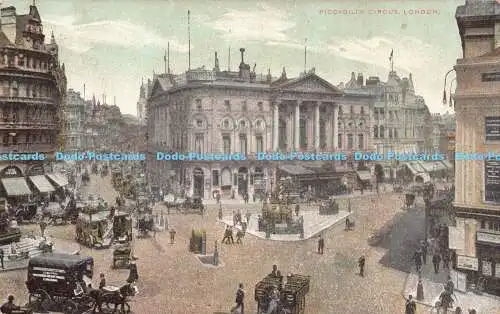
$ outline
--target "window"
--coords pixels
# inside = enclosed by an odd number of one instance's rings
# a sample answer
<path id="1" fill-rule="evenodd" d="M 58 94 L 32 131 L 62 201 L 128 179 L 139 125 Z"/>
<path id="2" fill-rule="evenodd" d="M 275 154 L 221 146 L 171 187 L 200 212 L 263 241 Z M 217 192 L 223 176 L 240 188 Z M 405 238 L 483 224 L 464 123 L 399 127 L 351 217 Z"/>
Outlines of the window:
<path id="1" fill-rule="evenodd" d="M 18 97 L 19 95 L 18 85 L 16 81 L 13 81 L 11 86 L 12 88 L 12 97 Z"/>
<path id="2" fill-rule="evenodd" d="M 338 148 L 341 149 L 343 148 L 343 134 L 340 134 L 339 132 L 338 137 Z"/>
<path id="3" fill-rule="evenodd" d="M 262 102 L 258 102 L 257 106 L 258 104 L 258 110 L 262 112 L 263 110 L 263 103 Z"/>
<path id="4" fill-rule="evenodd" d="M 363 116 L 365 113 L 365 109 L 363 105 L 360 109 L 360 112 Z"/>
<path id="5" fill-rule="evenodd" d="M 242 110 L 243 112 L 247 112 L 248 107 L 247 109 L 247 103 L 248 102 L 244 101 L 242 103 Z"/>
<path id="6" fill-rule="evenodd" d="M 223 135 L 223 152 L 226 154 L 230 154 L 231 152 L 231 140 L 230 135 Z"/>
<path id="7" fill-rule="evenodd" d="M 486 202 L 491 202 L 499 204 L 500 202 L 500 184 L 498 183 L 498 179 L 497 175 L 500 170 L 500 163 L 495 160 L 485 160 L 485 179 L 484 196 Z"/>
<path id="8" fill-rule="evenodd" d="M 260 129 L 262 125 L 262 122 L 259 120 L 257 120 L 256 123 L 256 128 L 259 128 Z"/>
<path id="9" fill-rule="evenodd" d="M 320 148 L 324 149 L 327 145 L 326 127 L 326 123 L 324 120 L 320 120 L 319 137 L 320 144 Z"/>
<path id="10" fill-rule="evenodd" d="M 385 135 L 384 132 L 385 131 L 384 126 L 380 126 L 379 129 L 379 136 L 380 138 L 384 138 Z"/>
<path id="11" fill-rule="evenodd" d="M 360 150 L 364 149 L 364 136 L 363 134 L 359 134 L 358 137 L 358 149 L 362 149 Z"/>
<path id="12" fill-rule="evenodd" d="M 353 149 L 354 145 L 354 139 L 352 134 L 348 134 L 347 137 L 347 149 Z"/>
<path id="13" fill-rule="evenodd" d="M 339 107 L 339 115 L 342 115 L 343 113 L 343 107 L 341 104 Z"/>
<path id="14" fill-rule="evenodd" d="M 351 105 L 350 108 L 350 113 L 353 114 L 354 114 L 354 106 Z"/>
<path id="15" fill-rule="evenodd" d="M 241 120 L 240 123 L 240 128 L 245 128 L 246 127 L 246 123 L 245 120 Z"/>
<path id="16" fill-rule="evenodd" d="M 374 138 L 378 138 L 379 136 L 379 131 L 378 126 L 375 125 L 373 130 L 373 134 Z"/>
<path id="17" fill-rule="evenodd" d="M 203 121 L 201 120 L 196 120 L 196 125 L 198 128 L 202 128 L 203 126 Z"/>
<path id="18" fill-rule="evenodd" d="M 227 119 L 223 121 L 223 127 L 225 128 L 229 128 L 230 125 L 229 120 L 228 121 Z"/>
<path id="19" fill-rule="evenodd" d="M 300 119 L 299 128 L 299 140 L 300 148 L 303 149 L 307 149 L 308 144 L 307 141 L 307 123 L 305 119 Z"/>
<path id="20" fill-rule="evenodd" d="M 394 138 L 398 138 L 398 134 L 397 129 L 394 129 L 393 132 L 393 136 Z"/>
<path id="21" fill-rule="evenodd" d="M 247 155 L 248 151 L 247 150 L 247 138 L 246 134 L 241 134 L 239 135 L 240 147 L 240 153 Z"/>
<path id="22" fill-rule="evenodd" d="M 256 138 L 256 152 L 264 152 L 264 146 L 263 137 L 261 135 L 257 135 Z"/>
<path id="23" fill-rule="evenodd" d="M 204 134 L 203 134 L 199 133 L 201 134 L 196 134 L 195 139 L 195 152 L 198 153 L 204 153 Z"/>
<path id="24" fill-rule="evenodd" d="M 494 142 L 500 141 L 500 117 L 486 117 L 485 120 L 485 139 L 487 142 L 496 141 Z"/>
<path id="25" fill-rule="evenodd" d="M 196 99 L 196 110 L 201 111 L 203 109 L 202 106 L 202 100 L 200 99 Z"/>
<path id="26" fill-rule="evenodd" d="M 224 102 L 225 110 L 226 112 L 230 112 L 231 110 L 231 105 L 229 100 L 225 100 Z"/>
<path id="27" fill-rule="evenodd" d="M 393 138 L 393 131 L 390 127 L 388 130 L 388 136 L 389 138 Z"/>
<path id="28" fill-rule="evenodd" d="M 215 186 L 219 186 L 219 171 L 217 170 L 213 170 L 212 173 L 212 185 Z"/>

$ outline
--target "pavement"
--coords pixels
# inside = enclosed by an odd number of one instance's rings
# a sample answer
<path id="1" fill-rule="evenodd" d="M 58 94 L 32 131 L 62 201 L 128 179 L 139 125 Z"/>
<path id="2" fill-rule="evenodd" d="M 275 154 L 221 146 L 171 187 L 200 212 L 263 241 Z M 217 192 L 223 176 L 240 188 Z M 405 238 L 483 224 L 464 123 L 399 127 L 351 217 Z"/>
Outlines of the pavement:
<path id="1" fill-rule="evenodd" d="M 252 215 L 249 222 L 246 233 L 257 237 L 263 239 L 275 241 L 300 241 L 312 238 L 316 236 L 340 222 L 344 222 L 346 218 L 352 214 L 347 211 L 339 211 L 339 213 L 334 215 L 319 215 L 319 211 L 317 208 L 316 211 L 303 211 L 302 215 L 304 219 L 304 237 L 300 237 L 300 234 L 271 234 L 269 239 L 266 239 L 266 233 L 264 232 L 258 231 L 258 218 L 256 215 Z M 233 226 L 233 216 L 226 216 L 220 221 L 229 226 Z M 242 229 L 239 224 L 235 229 Z"/>

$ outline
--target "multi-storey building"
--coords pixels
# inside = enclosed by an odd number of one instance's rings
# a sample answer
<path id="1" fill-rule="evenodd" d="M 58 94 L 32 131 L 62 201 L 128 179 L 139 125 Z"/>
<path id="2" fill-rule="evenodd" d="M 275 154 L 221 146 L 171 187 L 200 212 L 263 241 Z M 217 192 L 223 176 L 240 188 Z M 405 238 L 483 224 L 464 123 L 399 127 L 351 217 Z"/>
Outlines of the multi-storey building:
<path id="1" fill-rule="evenodd" d="M 214 191 L 221 191 L 223 195 L 228 195 L 269 191 L 274 177 L 275 162 L 256 160 L 256 153 L 277 151 L 288 152 L 300 151 L 317 152 L 333 152 L 341 150 L 366 150 L 370 145 L 370 122 L 369 103 L 363 104 L 351 97 L 344 97 L 343 92 L 317 75 L 314 69 L 295 78 L 288 78 L 284 67 L 280 78 L 273 78 L 270 72 L 266 75 L 258 75 L 244 60 L 244 49 L 241 49 L 241 61 L 238 72 L 221 71 L 216 54 L 215 67 L 211 70 L 203 68 L 188 71 L 181 75 L 163 74 L 155 78 L 147 109 L 149 151 L 148 170 L 153 185 L 172 185 L 179 181 L 189 194 L 196 194 L 206 198 L 212 196 Z M 304 183 L 318 190 L 328 180 L 344 180 L 350 162 L 339 163 L 334 170 L 321 172 L 317 163 L 306 163 L 280 162 L 280 170 L 294 176 L 309 175 L 310 181 Z M 156 152 L 243 153 L 249 160 L 237 161 L 224 160 L 204 161 L 197 160 L 178 162 L 176 168 L 171 168 L 176 162 L 157 161 L 155 154 Z M 339 133 L 340 124 L 345 133 Z M 331 161 L 326 163 L 332 166 L 335 162 Z M 340 114 L 341 105 L 345 112 Z"/>
<path id="2" fill-rule="evenodd" d="M 65 132 L 66 143 L 65 148 L 66 151 L 80 151 L 86 148 L 85 133 L 85 123 L 86 117 L 85 106 L 85 102 L 80 93 L 73 90 L 74 89 L 69 89 L 66 98 L 66 104 L 64 112 L 66 125 Z"/>
<path id="3" fill-rule="evenodd" d="M 455 68 L 457 79 L 457 87 L 455 93 L 456 130 L 456 152 L 482 153 L 493 152 L 498 155 L 500 151 L 500 34 L 500 4 L 495 1 L 466 1 L 465 5 L 459 6 L 455 12 L 462 45 L 462 57 L 458 59 Z M 482 284 L 480 278 L 486 278 L 486 288 L 498 293 L 500 286 L 500 224 L 500 162 L 494 158 L 488 159 L 469 158 L 468 160 L 455 160 L 455 227 L 450 229 L 450 248 L 455 250 L 457 257 L 456 266 L 467 278 L 468 282 Z"/>
<path id="4" fill-rule="evenodd" d="M 438 113 L 431 114 L 431 125 L 432 129 L 430 139 L 431 150 L 434 152 L 438 152 L 440 153 L 447 154 L 448 150 L 448 131 L 444 120 L 442 115 Z"/>
<path id="5" fill-rule="evenodd" d="M 0 36 L 0 136 L 2 143 L 0 147 L 0 153 L 42 153 L 46 156 L 47 160 L 52 158 L 55 151 L 64 147 L 64 136 L 60 136 L 61 129 L 64 124 L 62 110 L 64 106 L 66 90 L 66 79 L 64 65 L 59 63 L 58 48 L 53 33 L 49 43 L 46 43 L 41 19 L 36 5 L 31 5 L 28 14 L 18 15 L 14 6 L 2 8 L 0 12 L 1 25 Z M 19 196 L 32 194 L 26 182 L 28 176 L 31 182 L 39 192 L 50 190 L 51 186 L 43 176 L 47 170 L 46 161 L 13 161 L 0 161 L 0 177 L 2 184 L 2 190 L 0 194 L 10 196 Z"/>
<path id="6" fill-rule="evenodd" d="M 139 124 L 143 125 L 146 124 L 146 112 L 147 100 L 149 96 L 150 89 L 149 86 L 142 82 L 140 87 L 139 98 L 138 102 L 137 103 L 137 117 L 139 121 Z M 148 84 L 151 85 L 151 80 L 148 80 Z"/>
<path id="7" fill-rule="evenodd" d="M 430 112 L 423 98 L 415 94 L 412 74 L 407 78 L 400 78 L 395 71 L 390 71 L 386 82 L 382 82 L 379 77 L 373 76 L 368 77 L 365 82 L 362 73 L 357 76 L 352 71 L 350 80 L 345 84 L 340 85 L 344 93 L 353 97 L 365 96 L 370 104 L 371 118 L 370 122 L 372 143 L 373 148 L 377 153 L 386 155 L 389 151 L 398 152 L 427 152 L 432 150 L 432 144 L 425 139 L 430 137 L 432 126 L 430 122 Z M 396 165 L 385 160 L 375 164 L 376 172 L 383 173 L 386 178 L 396 177 Z"/>
<path id="8" fill-rule="evenodd" d="M 105 104 L 103 99 L 103 104 L 97 99 L 97 103 L 94 96 L 88 107 L 90 107 L 90 113 L 86 121 L 85 126 L 89 148 L 99 151 L 108 151 L 121 148 L 122 142 L 121 137 L 123 124 L 121 111 L 118 106 Z"/>

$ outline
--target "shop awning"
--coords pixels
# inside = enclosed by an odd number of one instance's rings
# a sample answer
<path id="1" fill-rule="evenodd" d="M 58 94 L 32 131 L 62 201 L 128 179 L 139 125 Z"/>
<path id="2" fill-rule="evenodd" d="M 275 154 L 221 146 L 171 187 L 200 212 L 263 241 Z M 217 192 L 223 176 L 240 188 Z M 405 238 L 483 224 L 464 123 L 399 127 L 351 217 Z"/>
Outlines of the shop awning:
<path id="1" fill-rule="evenodd" d="M 418 174 L 427 171 L 417 162 L 405 162 L 404 165 L 410 170 L 413 175 L 417 175 Z"/>
<path id="2" fill-rule="evenodd" d="M 52 174 L 47 174 L 48 179 L 49 178 L 56 184 L 60 187 L 64 187 L 64 186 L 68 185 L 68 181 L 67 180 L 63 175 L 54 173 Z"/>
<path id="3" fill-rule="evenodd" d="M 453 165 L 447 160 L 443 160 L 442 163 L 449 169 L 453 169 Z"/>
<path id="4" fill-rule="evenodd" d="M 446 165 L 443 162 L 439 161 L 427 161 L 425 162 L 421 162 L 420 164 L 425 170 L 425 171 L 429 173 L 443 171 L 448 169 Z"/>
<path id="5" fill-rule="evenodd" d="M 430 182 L 431 180 L 429 173 L 425 172 L 421 172 L 423 173 L 419 173 L 415 175 L 415 179 L 419 177 L 422 178 L 423 183 Z"/>
<path id="6" fill-rule="evenodd" d="M 44 193 L 52 192 L 55 191 L 55 190 L 51 183 L 47 180 L 45 176 L 41 175 L 36 175 L 38 176 L 31 176 L 29 177 L 31 181 L 35 186 L 39 192 Z"/>
<path id="7" fill-rule="evenodd" d="M 5 178 L 1 179 L 2 184 L 8 196 L 18 196 L 31 195 L 32 193 L 24 177 L 16 177 L 14 178 Z"/>
<path id="8" fill-rule="evenodd" d="M 358 176 L 361 181 L 370 181 L 372 180 L 372 176 L 370 172 L 368 171 L 356 171 L 356 172 Z"/>

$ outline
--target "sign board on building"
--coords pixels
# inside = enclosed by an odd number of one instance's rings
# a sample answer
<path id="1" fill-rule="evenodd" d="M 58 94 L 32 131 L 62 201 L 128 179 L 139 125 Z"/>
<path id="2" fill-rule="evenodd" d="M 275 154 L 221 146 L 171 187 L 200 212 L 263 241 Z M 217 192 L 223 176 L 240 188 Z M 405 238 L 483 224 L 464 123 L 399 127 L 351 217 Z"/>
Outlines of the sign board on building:
<path id="1" fill-rule="evenodd" d="M 485 191 L 484 193 L 485 197 L 485 201 L 490 202 L 500 203 L 500 160 L 485 160 Z"/>
<path id="2" fill-rule="evenodd" d="M 488 141 L 500 141 L 500 117 L 486 117 L 485 120 L 485 140 Z"/>
<path id="3" fill-rule="evenodd" d="M 465 249 L 465 229 L 464 225 L 460 225 L 458 223 L 456 228 L 451 226 L 447 229 L 449 229 L 449 248 L 452 249 L 462 251 Z"/>
<path id="4" fill-rule="evenodd" d="M 455 270 L 450 270 L 450 275 L 451 279 L 453 282 L 456 290 L 461 292 L 465 292 L 467 291 L 466 282 L 466 274 Z"/>
<path id="5" fill-rule="evenodd" d="M 457 255 L 457 268 L 471 270 L 478 271 L 479 267 L 478 263 L 478 259 L 474 257 L 470 257 L 461 255 Z"/>
<path id="6" fill-rule="evenodd" d="M 484 232 L 477 232 L 477 241 L 486 243 L 499 244 L 500 246 L 500 234 L 496 234 Z"/>
<path id="7" fill-rule="evenodd" d="M 14 166 L 10 166 L 5 168 L 0 172 L 0 177 L 6 178 L 11 177 L 17 177 L 22 176 L 22 173 L 20 169 Z"/>
<path id="8" fill-rule="evenodd" d="M 481 261 L 482 269 L 482 274 L 486 276 L 492 276 L 492 263 L 484 260 Z"/>

